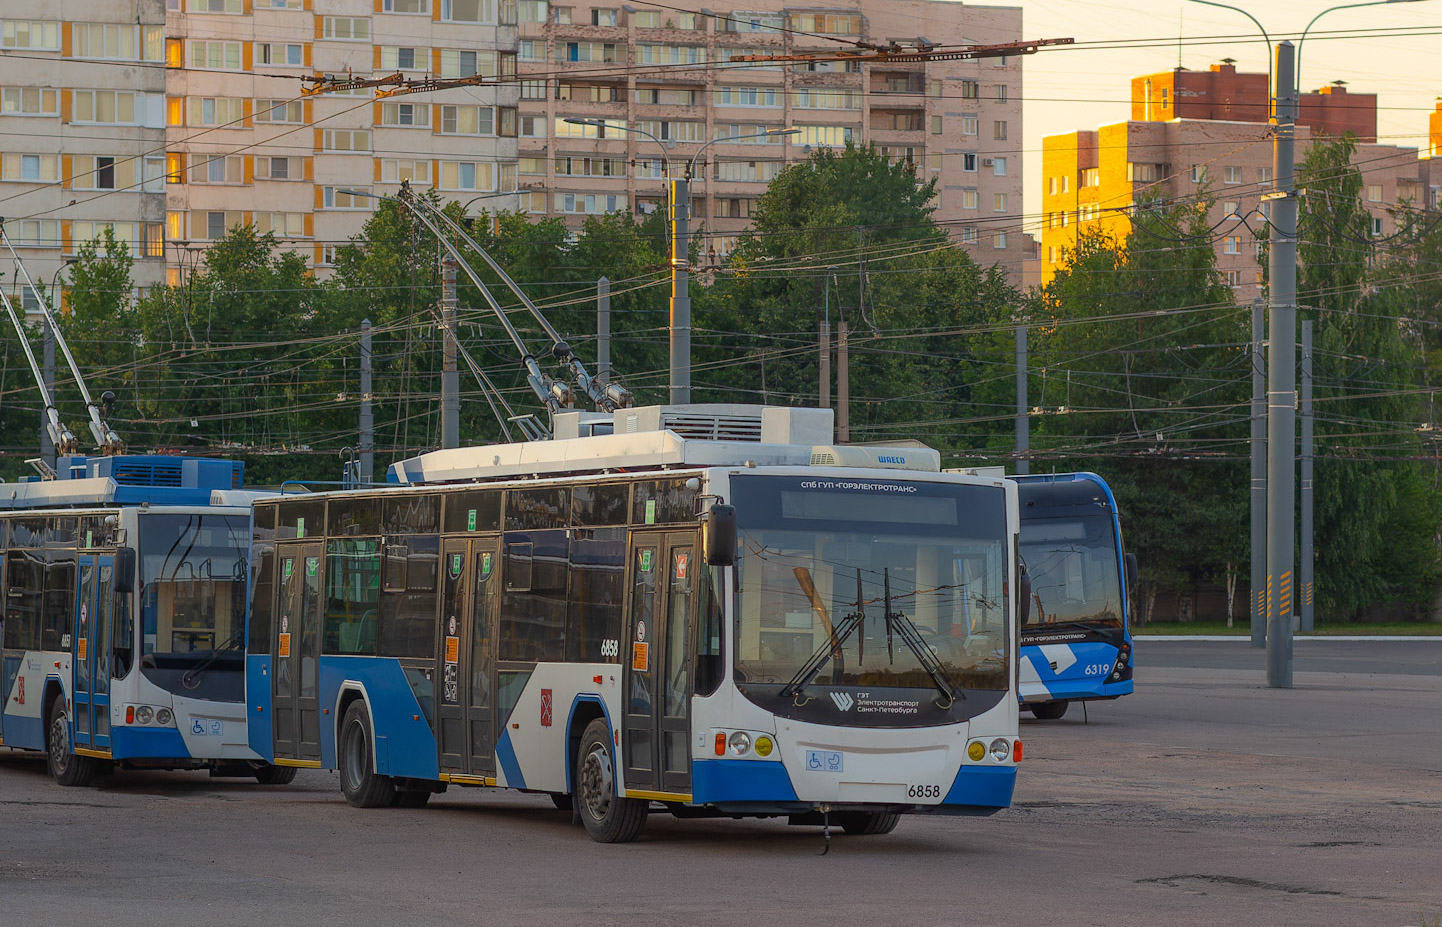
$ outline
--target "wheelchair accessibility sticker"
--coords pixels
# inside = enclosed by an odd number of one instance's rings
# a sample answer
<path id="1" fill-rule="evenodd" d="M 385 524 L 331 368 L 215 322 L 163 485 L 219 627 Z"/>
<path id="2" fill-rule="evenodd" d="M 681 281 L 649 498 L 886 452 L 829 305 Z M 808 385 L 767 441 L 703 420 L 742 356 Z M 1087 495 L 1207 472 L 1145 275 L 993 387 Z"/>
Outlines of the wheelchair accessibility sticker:
<path id="1" fill-rule="evenodd" d="M 807 750 L 805 756 L 806 771 L 840 773 L 844 771 L 844 753 L 837 751 Z"/>

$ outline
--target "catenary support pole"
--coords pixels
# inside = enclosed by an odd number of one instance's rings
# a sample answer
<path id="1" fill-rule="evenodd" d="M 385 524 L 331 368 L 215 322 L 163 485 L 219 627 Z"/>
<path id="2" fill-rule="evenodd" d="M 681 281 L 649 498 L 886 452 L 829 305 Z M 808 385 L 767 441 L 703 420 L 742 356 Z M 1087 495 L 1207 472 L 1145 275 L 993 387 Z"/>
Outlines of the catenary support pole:
<path id="1" fill-rule="evenodd" d="M 1250 617 L 1251 645 L 1258 649 L 1266 647 L 1267 482 L 1265 325 L 1266 304 L 1259 300 L 1253 304 L 1252 325 L 1252 396 L 1250 420 L 1250 483 L 1251 527 L 1250 537 L 1251 561 L 1250 583 L 1251 595 Z"/>
<path id="2" fill-rule="evenodd" d="M 374 483 L 374 425 L 372 370 L 373 359 L 371 321 L 365 318 L 361 324 L 360 357 L 360 384 L 361 396 L 359 422 L 359 479 L 362 484 Z"/>
<path id="3" fill-rule="evenodd" d="M 837 351 L 838 359 L 837 382 L 837 443 L 846 443 L 850 441 L 849 422 L 849 365 L 848 342 L 848 323 L 844 318 L 838 321 L 838 334 Z"/>
<path id="4" fill-rule="evenodd" d="M 445 330 L 442 335 L 443 349 L 442 391 L 442 425 L 441 448 L 459 447 L 459 381 L 456 344 L 457 334 L 457 280 L 458 264 L 448 257 L 442 262 L 443 286 L 441 305 L 442 324 Z"/>
<path id="5" fill-rule="evenodd" d="M 1297 99 L 1294 74 L 1294 45 L 1286 41 L 1277 44 L 1273 91 L 1274 171 L 1269 247 L 1269 279 L 1270 283 L 1268 397 L 1268 576 L 1267 679 L 1269 688 L 1291 688 L 1293 683 L 1293 616 L 1296 432 L 1295 411 L 1297 202 L 1294 195 L 1294 137 Z"/>
<path id="6" fill-rule="evenodd" d="M 1023 325 L 1016 328 L 1016 410 L 1015 433 L 1015 452 L 1017 460 L 1015 472 L 1020 475 L 1029 474 L 1030 470 L 1028 457 L 1029 449 L 1029 423 L 1027 390 L 1028 384 L 1027 327 Z"/>
<path id="7" fill-rule="evenodd" d="M 597 378 L 602 382 L 608 382 L 611 374 L 610 351 L 611 343 L 610 320 L 610 281 L 603 275 L 598 279 L 597 328 L 598 345 L 597 350 Z"/>
<path id="8" fill-rule="evenodd" d="M 1299 592 L 1301 624 L 1300 630 L 1307 633 L 1314 631 L 1313 596 L 1314 542 L 1313 442 L 1312 375 L 1313 354 L 1312 349 L 1313 323 L 1310 319 L 1301 322 L 1302 338 L 1301 375 L 1301 403 L 1300 522 Z"/>
<path id="9" fill-rule="evenodd" d="M 691 308 L 689 296 L 689 180 L 684 178 L 671 180 L 671 250 L 672 288 L 670 320 L 670 401 L 673 405 L 690 403 L 691 381 Z"/>

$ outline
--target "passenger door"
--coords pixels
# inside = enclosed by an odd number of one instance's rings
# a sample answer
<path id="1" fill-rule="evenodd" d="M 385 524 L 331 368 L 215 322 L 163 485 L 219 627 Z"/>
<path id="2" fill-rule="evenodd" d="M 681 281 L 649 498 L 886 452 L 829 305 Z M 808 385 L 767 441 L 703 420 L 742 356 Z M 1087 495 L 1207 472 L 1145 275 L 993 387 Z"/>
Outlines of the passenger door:
<path id="1" fill-rule="evenodd" d="M 71 652 L 74 683 L 72 695 L 75 746 L 108 751 L 110 743 L 109 706 L 109 635 L 113 597 L 113 558 L 108 555 L 81 554 L 78 558 L 78 576 Z"/>
<path id="2" fill-rule="evenodd" d="M 318 670 L 322 572 L 321 568 L 322 548 L 320 544 L 287 545 L 278 550 L 279 570 L 276 613 L 280 616 L 274 625 L 272 690 L 275 756 L 284 758 L 320 760 L 319 725 Z"/>
<path id="3" fill-rule="evenodd" d="M 690 660 L 694 578 L 698 568 L 694 535 L 682 532 L 634 532 L 628 565 L 630 595 L 623 658 L 625 665 L 624 698 L 625 778 L 627 789 L 686 795 L 690 791 L 689 732 L 691 691 Z"/>
<path id="4" fill-rule="evenodd" d="M 496 539 L 447 539 L 443 545 L 442 608 L 438 653 L 441 676 L 438 691 L 438 735 L 441 769 L 469 775 L 494 775 L 494 725 L 491 698 L 494 665 L 492 633 L 494 628 L 496 553 Z"/>

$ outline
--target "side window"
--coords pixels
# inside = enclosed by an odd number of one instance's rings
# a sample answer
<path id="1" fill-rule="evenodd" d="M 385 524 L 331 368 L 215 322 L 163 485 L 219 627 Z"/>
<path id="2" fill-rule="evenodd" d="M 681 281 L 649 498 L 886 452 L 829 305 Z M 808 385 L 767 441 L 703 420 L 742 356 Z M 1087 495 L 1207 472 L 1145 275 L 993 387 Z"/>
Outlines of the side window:
<path id="1" fill-rule="evenodd" d="M 379 541 L 373 539 L 331 539 L 327 545 L 326 570 L 324 601 L 324 622 L 323 653 L 375 655 L 378 642 L 380 558 L 378 552 Z"/>
<path id="2" fill-rule="evenodd" d="M 380 599 L 381 622 L 378 639 L 378 650 L 382 655 L 398 657 L 426 657 L 435 654 L 435 629 L 438 607 L 437 582 L 440 548 L 438 536 L 407 537 L 403 544 L 387 544 L 385 590 Z M 389 575 L 392 569 L 401 570 L 400 563 L 404 564 L 405 579 Z"/>
<path id="3" fill-rule="evenodd" d="M 701 585 L 696 646 L 696 660 L 695 695 L 706 696 L 714 693 L 719 686 L 724 675 L 724 658 L 722 641 L 723 617 L 719 567 L 704 567 L 699 575 Z"/>
<path id="4" fill-rule="evenodd" d="M 19 650 L 33 650 L 39 647 L 44 584 L 44 571 L 37 552 L 12 551 L 7 554 L 4 635 L 4 647 Z"/>
<path id="5" fill-rule="evenodd" d="M 506 580 L 500 616 L 498 659 L 524 662 L 557 661 L 565 659 L 570 540 L 566 529 L 530 531 L 507 545 Z"/>
<path id="6" fill-rule="evenodd" d="M 626 556 L 626 531 L 623 527 L 622 528 L 576 529 L 576 536 L 571 545 L 567 626 L 567 660 L 577 662 L 610 662 L 618 657 L 622 613 L 625 594 L 624 572 Z"/>
<path id="7" fill-rule="evenodd" d="M 273 611 L 275 552 L 273 543 L 257 543 L 255 557 L 252 563 L 254 571 L 251 601 L 249 612 L 248 649 L 252 654 L 270 653 L 271 629 Z M 119 649 L 127 644 L 121 639 L 119 628 L 119 605 L 117 605 L 117 629 L 115 639 L 117 654 L 117 667 L 119 664 Z M 273 519 L 274 507 L 269 507 L 270 511 Z"/>
<path id="8" fill-rule="evenodd" d="M 70 627 L 76 598 L 76 554 L 71 551 L 53 551 L 47 557 L 44 616 L 41 639 L 41 650 L 62 650 L 62 641 L 72 632 Z"/>

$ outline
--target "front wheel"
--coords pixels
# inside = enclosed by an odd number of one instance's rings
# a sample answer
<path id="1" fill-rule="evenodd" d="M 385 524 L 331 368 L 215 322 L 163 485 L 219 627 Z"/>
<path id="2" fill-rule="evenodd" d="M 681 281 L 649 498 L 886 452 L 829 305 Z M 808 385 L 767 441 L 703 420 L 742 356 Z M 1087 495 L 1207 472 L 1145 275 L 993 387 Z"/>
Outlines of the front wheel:
<path id="1" fill-rule="evenodd" d="M 605 843 L 622 843 L 634 840 L 644 828 L 649 810 L 649 801 L 618 797 L 611 733 L 606 723 L 599 719 L 590 723 L 584 733 L 576 761 L 576 800 L 583 825 L 594 841 Z"/>
<path id="2" fill-rule="evenodd" d="M 347 710 L 340 730 L 339 769 L 342 791 L 349 804 L 362 809 L 389 806 L 395 794 L 395 784 L 391 777 L 376 773 L 372 749 L 372 733 L 370 720 L 364 702 L 357 700 Z"/>
<path id="3" fill-rule="evenodd" d="M 838 816 L 844 832 L 850 835 L 879 835 L 891 833 L 899 823 L 900 814 L 891 812 L 843 812 Z"/>
<path id="4" fill-rule="evenodd" d="M 269 764 L 262 764 L 254 773 L 257 782 L 263 785 L 286 785 L 291 783 L 295 778 L 298 770 L 294 767 L 288 767 Z"/>
<path id="5" fill-rule="evenodd" d="M 47 760 L 48 770 L 57 783 L 63 786 L 81 787 L 89 785 L 98 770 L 99 762 L 94 758 L 76 755 L 72 749 L 69 719 L 64 696 L 58 693 L 52 700 L 47 731 Z"/>
<path id="6" fill-rule="evenodd" d="M 1043 720 L 1060 720 L 1065 714 L 1070 703 L 1065 700 L 1031 704 L 1029 708 L 1036 718 Z"/>

